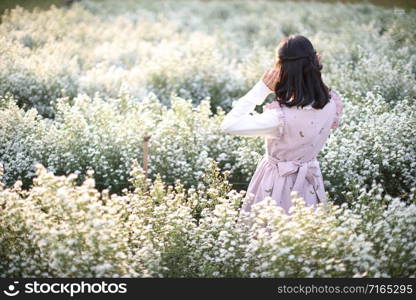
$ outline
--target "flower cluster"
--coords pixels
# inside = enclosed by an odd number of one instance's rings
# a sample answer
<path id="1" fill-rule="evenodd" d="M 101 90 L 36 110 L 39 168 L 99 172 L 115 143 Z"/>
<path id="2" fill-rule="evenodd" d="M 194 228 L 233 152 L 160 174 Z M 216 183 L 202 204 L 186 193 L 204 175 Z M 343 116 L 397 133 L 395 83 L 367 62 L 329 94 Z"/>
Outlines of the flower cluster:
<path id="1" fill-rule="evenodd" d="M 98 189 L 109 188 L 111 192 L 120 193 L 122 189 L 132 187 L 126 178 L 133 158 L 143 162 L 143 138 L 147 135 L 151 136 L 149 143 L 149 174 L 153 179 L 158 173 L 164 181 L 171 184 L 179 177 L 186 187 L 197 186 L 202 180 L 203 172 L 210 158 L 220 163 L 222 169 L 232 171 L 231 181 L 235 187 L 243 189 L 247 186 L 258 161 L 264 151 L 264 141 L 260 138 L 237 137 L 224 134 L 218 129 L 225 112 L 220 109 L 218 115 L 212 115 L 207 100 L 195 107 L 187 100 L 177 97 L 171 97 L 172 106 L 169 110 L 152 94 L 138 102 L 126 95 L 118 99 L 110 100 L 82 95 L 74 99 L 71 105 L 69 98 L 58 98 L 55 120 L 41 118 L 33 108 L 26 112 L 18 107 L 12 98 L 3 97 L 4 107 L 0 111 L 0 159 L 5 165 L 5 182 L 10 186 L 18 179 L 22 180 L 24 188 L 28 188 L 35 173 L 34 163 L 39 162 L 58 175 L 74 172 L 80 175 L 78 184 L 89 169 L 93 169 Z M 353 191 L 355 186 L 370 188 L 373 182 L 382 183 L 386 194 L 412 200 L 416 185 L 416 137 L 412 134 L 416 131 L 415 114 L 409 98 L 393 106 L 381 100 L 381 96 L 368 93 L 365 99 L 368 105 L 353 105 L 347 100 L 341 130 L 333 131 L 319 157 L 325 181 L 325 188 L 335 201 L 344 202 L 347 191 Z"/>
<path id="2" fill-rule="evenodd" d="M 86 0 L 66 8 L 29 11 L 19 7 L 5 13 L 0 22 L 0 212 L 0 276 L 62 277 L 127 276 L 156 277 L 292 277 L 297 276 L 414 277 L 416 270 L 416 117 L 414 109 L 416 96 L 415 11 L 410 10 L 401 15 L 394 14 L 391 9 L 365 4 L 338 4 L 259 1 L 254 2 L 188 1 L 123 1 L 122 5 L 109 0 L 95 1 Z M 249 215 L 240 214 L 240 204 L 249 181 L 264 150 L 264 139 L 226 135 L 218 128 L 232 102 L 247 92 L 273 60 L 274 49 L 281 37 L 300 33 L 308 37 L 322 57 L 324 81 L 342 97 L 344 110 L 340 128 L 332 132 L 319 158 L 330 202 L 328 207 L 305 207 L 301 198 L 293 194 L 294 209 L 288 217 L 268 198 L 258 204 Z M 139 166 L 143 160 L 143 138 L 150 135 L 148 176 Z"/>
<path id="3" fill-rule="evenodd" d="M 135 1 L 128 1 L 119 6 L 110 1 L 83 1 L 68 9 L 52 7 L 46 11 L 17 8 L 3 14 L 0 26 L 0 93 L 2 109 L 0 123 L 0 159 L 5 165 L 5 180 L 10 186 L 17 179 L 21 179 L 24 187 L 29 186 L 34 175 L 34 162 L 40 162 L 57 174 L 76 173 L 83 176 L 87 169 L 94 168 L 98 188 L 119 192 L 128 185 L 126 173 L 133 158 L 142 159 L 142 137 L 152 134 L 149 171 L 152 177 L 159 173 L 166 182 L 172 182 L 180 176 L 185 186 L 198 185 L 209 157 L 219 161 L 224 169 L 230 170 L 236 187 L 243 189 L 247 186 L 264 146 L 260 139 L 223 136 L 218 129 L 218 118 L 231 107 L 232 101 L 249 89 L 273 57 L 273 50 L 280 38 L 291 33 L 301 33 L 309 37 L 322 56 L 324 80 L 340 94 L 346 106 L 341 129 L 333 133 L 320 157 L 328 192 L 337 201 L 345 200 L 345 192 L 351 191 L 356 184 L 369 188 L 373 181 L 384 184 L 385 193 L 411 200 L 415 185 L 415 117 L 412 109 L 416 95 L 414 40 L 411 34 L 415 18 L 413 10 L 399 16 L 387 9 L 367 4 L 356 5 L 311 3 L 306 5 L 264 1 L 242 2 L 237 5 L 213 1 L 201 3 L 197 1 L 184 3 L 162 2 L 144 6 Z M 13 100 L 24 112 L 10 105 Z M 258 22 L 258 11 L 262 12 L 262 22 Z M 217 22 L 222 23 L 221 30 L 215 30 Z M 40 116 L 54 118 L 43 120 Z"/>
<path id="4" fill-rule="evenodd" d="M 76 174 L 58 177 L 38 163 L 33 188 L 23 191 L 19 180 L 10 188 L 0 185 L 0 276 L 39 277 L 228 277 L 401 277 L 414 277 L 416 273 L 416 204 L 405 205 L 399 198 L 389 199 L 382 205 L 360 204 L 350 208 L 346 205 L 306 206 L 302 198 L 298 198 L 295 192 L 291 195 L 294 203 L 289 216 L 268 197 L 260 202 L 249 213 L 239 210 L 245 192 L 234 191 L 227 181 L 229 171 L 221 174 L 217 162 L 211 161 L 204 177 L 204 183 L 195 188 L 185 189 L 179 179 L 174 186 L 165 184 L 159 177 L 153 182 L 145 176 L 142 168 L 134 160 L 129 179 L 135 187 L 133 191 L 124 190 L 122 195 L 110 194 L 108 190 L 96 191 L 92 170 L 80 186 L 75 184 Z"/>
<path id="5" fill-rule="evenodd" d="M 334 87 L 347 96 L 356 93 L 363 95 L 368 91 L 378 92 L 388 101 L 396 102 L 406 95 L 416 96 L 414 73 L 416 58 L 412 33 L 415 26 L 415 11 L 407 11 L 402 15 L 395 14 L 389 9 L 366 4 L 355 5 L 312 3 L 307 4 L 258 1 L 254 4 L 247 1 L 232 4 L 219 1 L 199 2 L 160 1 L 143 6 L 143 1 L 125 1 L 120 5 L 108 0 L 99 2 L 86 0 L 73 6 L 69 9 L 52 7 L 46 11 L 36 10 L 31 12 L 22 8 L 16 8 L 4 14 L 0 26 L 0 96 L 10 91 L 24 108 L 36 107 L 43 116 L 54 116 L 54 101 L 61 96 L 75 97 L 78 93 L 86 93 L 90 96 L 99 91 L 104 97 L 117 97 L 121 91 L 126 91 L 138 100 L 152 91 L 167 105 L 171 92 L 197 103 L 210 97 L 212 110 L 219 106 L 227 110 L 235 98 L 249 88 L 272 62 L 274 50 L 282 36 L 300 32 L 311 39 L 318 51 L 323 53 L 325 79 Z"/>

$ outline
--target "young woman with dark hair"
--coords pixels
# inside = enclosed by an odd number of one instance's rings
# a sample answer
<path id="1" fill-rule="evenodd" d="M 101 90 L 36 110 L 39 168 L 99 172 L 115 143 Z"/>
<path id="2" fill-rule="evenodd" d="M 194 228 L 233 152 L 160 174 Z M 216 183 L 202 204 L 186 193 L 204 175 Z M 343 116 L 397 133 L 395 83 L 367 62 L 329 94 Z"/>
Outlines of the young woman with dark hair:
<path id="1" fill-rule="evenodd" d="M 321 76 L 322 67 L 319 56 L 310 42 L 306 37 L 299 35 L 291 35 L 280 42 L 276 50 L 275 67 L 265 72 L 262 77 L 248 93 L 233 103 L 233 108 L 225 117 L 221 125 L 223 131 L 234 135 L 249 136 L 261 136 L 265 138 L 266 153 L 258 163 L 256 170 L 249 184 L 242 209 L 249 212 L 252 206 L 269 196 L 288 213 L 292 203 L 290 195 L 291 191 L 297 191 L 298 195 L 303 198 L 307 206 L 321 202 L 326 204 L 324 184 L 317 156 L 324 145 L 331 131 L 339 126 L 343 108 L 343 104 L 338 94 L 327 87 L 323 82 Z M 275 93 L 273 102 L 263 107 L 263 113 L 254 112 L 255 106 L 261 104 L 270 93 Z"/>

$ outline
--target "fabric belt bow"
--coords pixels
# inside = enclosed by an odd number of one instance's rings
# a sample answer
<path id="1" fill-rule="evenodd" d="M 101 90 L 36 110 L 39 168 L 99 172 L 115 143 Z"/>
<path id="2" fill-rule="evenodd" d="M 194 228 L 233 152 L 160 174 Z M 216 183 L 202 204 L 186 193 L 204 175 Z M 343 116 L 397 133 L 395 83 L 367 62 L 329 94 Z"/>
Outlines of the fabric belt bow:
<path id="1" fill-rule="evenodd" d="M 319 181 L 318 180 L 321 175 L 319 167 L 319 162 L 315 159 L 306 162 L 290 161 L 280 161 L 273 157 L 268 154 L 267 159 L 272 165 L 277 166 L 278 170 L 278 175 L 284 177 L 293 174 L 298 173 L 296 180 L 292 189 L 293 190 L 297 191 L 299 196 L 303 196 L 302 193 L 304 186 L 306 180 L 311 183 L 315 190 L 318 196 Z"/>

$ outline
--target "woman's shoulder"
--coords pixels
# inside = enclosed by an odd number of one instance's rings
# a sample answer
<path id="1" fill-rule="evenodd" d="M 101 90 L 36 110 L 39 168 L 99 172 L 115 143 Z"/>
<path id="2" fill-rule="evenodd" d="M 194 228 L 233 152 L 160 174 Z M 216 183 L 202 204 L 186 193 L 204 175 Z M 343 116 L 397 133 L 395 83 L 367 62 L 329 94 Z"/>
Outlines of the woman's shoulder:
<path id="1" fill-rule="evenodd" d="M 330 101 L 335 103 L 335 114 L 333 123 L 331 127 L 332 128 L 338 128 L 340 125 L 342 115 L 344 106 L 343 102 L 339 93 L 333 90 L 331 90 L 330 93 L 331 96 Z"/>
<path id="2" fill-rule="evenodd" d="M 342 104 L 342 100 L 340 94 L 336 91 L 331 89 L 329 92 L 330 96 L 330 101 L 332 101 L 336 103 L 337 104 Z"/>
<path id="3" fill-rule="evenodd" d="M 330 93 L 330 101 L 335 103 L 336 107 L 337 107 L 337 111 L 343 108 L 343 103 L 342 98 L 338 92 L 334 90 L 332 90 L 328 93 Z"/>

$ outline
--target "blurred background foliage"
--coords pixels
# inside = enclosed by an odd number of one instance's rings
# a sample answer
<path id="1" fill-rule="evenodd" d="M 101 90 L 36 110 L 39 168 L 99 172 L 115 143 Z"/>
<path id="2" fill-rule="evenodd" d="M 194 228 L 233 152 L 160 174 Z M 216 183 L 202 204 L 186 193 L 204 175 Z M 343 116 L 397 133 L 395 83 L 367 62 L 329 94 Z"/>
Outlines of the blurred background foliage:
<path id="1" fill-rule="evenodd" d="M 71 3 L 78 0 L 2 0 L 0 3 L 0 14 L 4 12 L 6 9 L 10 9 L 14 8 L 18 5 L 25 8 L 30 10 L 36 7 L 43 9 L 48 9 L 52 4 L 58 7 L 67 5 L 71 5 Z M 383 6 L 390 7 L 395 6 L 405 8 L 416 8 L 416 1 L 412 0 L 323 0 L 319 1 L 315 0 L 292 0 L 292 2 L 325 2 L 330 3 L 334 2 L 353 3 L 370 3 Z M 279 2 L 279 0 L 270 0 L 273 1 Z M 95 0 L 95 2 L 100 2 L 100 0 Z M 203 0 L 208 2 L 210 0 Z M 146 0 L 143 1 L 146 2 Z"/>

